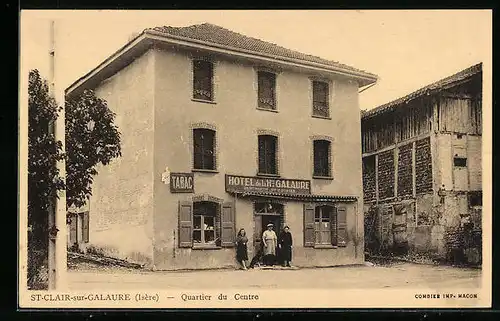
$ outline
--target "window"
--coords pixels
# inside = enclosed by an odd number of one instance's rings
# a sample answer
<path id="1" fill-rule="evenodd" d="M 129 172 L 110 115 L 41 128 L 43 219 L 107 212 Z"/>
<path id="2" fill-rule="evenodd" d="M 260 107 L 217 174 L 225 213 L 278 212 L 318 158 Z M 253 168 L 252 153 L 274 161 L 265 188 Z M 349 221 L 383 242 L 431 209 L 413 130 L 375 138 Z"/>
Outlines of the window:
<path id="1" fill-rule="evenodd" d="M 331 143 L 325 140 L 314 140 L 313 144 L 314 154 L 314 167 L 313 176 L 326 177 L 330 177 L 331 175 L 330 153 L 330 149 Z"/>
<path id="2" fill-rule="evenodd" d="M 467 158 L 461 157 L 454 157 L 454 166 L 457 167 L 466 167 L 467 165 Z"/>
<path id="3" fill-rule="evenodd" d="M 284 207 L 282 204 L 266 202 L 261 202 L 259 203 L 255 203 L 254 208 L 254 213 L 259 214 L 266 214 L 283 215 L 284 211 Z"/>
<path id="4" fill-rule="evenodd" d="M 258 138 L 258 173 L 261 174 L 270 174 L 277 175 L 277 160 L 276 156 L 277 152 L 277 137 L 270 135 L 259 135 Z"/>
<path id="5" fill-rule="evenodd" d="M 258 106 L 259 108 L 275 110 L 276 108 L 276 99 L 275 95 L 276 87 L 276 75 L 272 73 L 263 71 L 258 71 Z"/>
<path id="6" fill-rule="evenodd" d="M 235 240 L 235 221 L 234 202 L 222 203 L 218 203 L 211 201 L 198 201 L 194 202 L 188 201 L 179 201 L 179 216 L 178 243 L 180 248 L 208 248 L 233 247 Z"/>
<path id="7" fill-rule="evenodd" d="M 194 145 L 194 169 L 211 170 L 216 170 L 215 157 L 215 131 L 208 129 L 193 129 Z"/>
<path id="8" fill-rule="evenodd" d="M 347 243 L 347 238 L 346 207 L 342 205 L 318 204 L 319 205 L 309 204 L 304 204 L 304 247 L 330 247 L 334 246 L 345 247 Z"/>
<path id="9" fill-rule="evenodd" d="M 482 192 L 480 191 L 476 191 L 472 192 L 469 192 L 468 197 L 469 195 L 469 207 L 482 206 Z"/>
<path id="10" fill-rule="evenodd" d="M 213 101 L 213 65 L 210 61 L 197 60 L 193 60 L 193 98 L 196 99 L 209 101 Z"/>
<path id="11" fill-rule="evenodd" d="M 312 85 L 313 89 L 313 115 L 323 117 L 329 117 L 329 87 L 328 83 L 324 82 L 317 81 L 313 81 Z"/>
<path id="12" fill-rule="evenodd" d="M 194 245 L 198 244 L 205 245 L 216 245 L 216 240 L 219 233 L 218 229 L 216 229 L 217 205 L 216 203 L 208 202 L 195 202 L 193 206 L 193 241 Z"/>
<path id="13" fill-rule="evenodd" d="M 315 212 L 315 244 L 335 244 L 336 241 L 334 233 L 336 229 L 334 227 L 335 219 L 332 212 L 332 207 L 328 206 L 317 206 Z M 332 235 L 334 239 L 332 241 Z"/>

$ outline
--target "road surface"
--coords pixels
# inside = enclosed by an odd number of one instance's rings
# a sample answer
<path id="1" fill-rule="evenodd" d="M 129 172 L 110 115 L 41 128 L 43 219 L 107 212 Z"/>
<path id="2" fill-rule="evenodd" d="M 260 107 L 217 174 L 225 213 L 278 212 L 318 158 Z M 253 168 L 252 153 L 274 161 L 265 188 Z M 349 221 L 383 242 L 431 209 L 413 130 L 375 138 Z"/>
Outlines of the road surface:
<path id="1" fill-rule="evenodd" d="M 419 288 L 426 287 L 441 288 L 456 287 L 473 289 L 481 287 L 481 269 L 426 265 L 406 263 L 397 263 L 383 266 L 352 266 L 310 269 L 274 270 L 268 270 L 254 269 L 245 271 L 241 270 L 179 271 L 175 272 L 149 271 L 144 271 L 121 269 L 98 270 L 94 268 L 81 268 L 77 270 L 70 270 L 68 274 L 68 285 L 71 290 L 119 290 L 158 289 L 216 289 L 225 288 L 229 289 L 240 288 L 273 289 L 351 289 L 404 288 Z"/>

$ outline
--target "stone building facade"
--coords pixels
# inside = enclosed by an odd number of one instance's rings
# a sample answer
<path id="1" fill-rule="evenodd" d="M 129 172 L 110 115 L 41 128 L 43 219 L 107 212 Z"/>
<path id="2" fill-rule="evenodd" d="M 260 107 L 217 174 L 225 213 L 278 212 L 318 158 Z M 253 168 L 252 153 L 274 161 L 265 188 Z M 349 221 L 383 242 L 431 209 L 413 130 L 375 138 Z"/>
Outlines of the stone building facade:
<path id="1" fill-rule="evenodd" d="M 423 253 L 441 259 L 466 261 L 478 264 L 481 260 L 481 229 L 482 192 L 481 161 L 482 102 L 482 65 L 478 64 L 423 88 L 395 101 L 362 113 L 362 140 L 366 243 L 368 251 L 385 253 L 402 252 L 412 252 Z"/>
<path id="2" fill-rule="evenodd" d="M 122 135 L 122 157 L 101 168 L 94 181 L 89 207 L 89 236 L 87 245 L 98 248 L 105 254 L 142 263 L 157 270 L 218 268 L 235 265 L 234 236 L 243 227 L 249 236 L 249 257 L 253 256 L 260 245 L 263 228 L 272 222 L 278 233 L 285 224 L 290 227 L 293 237 L 293 263 L 297 266 L 328 266 L 364 262 L 361 146 L 358 89 L 376 82 L 376 76 L 338 63 L 299 53 L 209 24 L 203 24 L 182 28 L 164 27 L 145 30 L 111 57 L 67 89 L 67 95 L 76 95 L 85 89 L 93 89 L 116 114 L 116 123 Z"/>

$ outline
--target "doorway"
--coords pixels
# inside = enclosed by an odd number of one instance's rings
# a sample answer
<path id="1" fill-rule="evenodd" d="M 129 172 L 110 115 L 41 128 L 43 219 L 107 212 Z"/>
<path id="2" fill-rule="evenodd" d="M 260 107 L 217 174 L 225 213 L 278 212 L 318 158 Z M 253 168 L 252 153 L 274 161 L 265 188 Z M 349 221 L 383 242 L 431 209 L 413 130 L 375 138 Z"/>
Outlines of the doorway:
<path id="1" fill-rule="evenodd" d="M 284 207 L 283 204 L 279 204 L 270 202 L 259 202 L 255 203 L 254 210 L 254 234 L 253 239 L 254 253 L 258 253 L 262 249 L 263 245 L 262 240 L 262 236 L 263 232 L 267 229 L 267 224 L 272 223 L 274 226 L 274 230 L 278 238 L 283 228 Z"/>

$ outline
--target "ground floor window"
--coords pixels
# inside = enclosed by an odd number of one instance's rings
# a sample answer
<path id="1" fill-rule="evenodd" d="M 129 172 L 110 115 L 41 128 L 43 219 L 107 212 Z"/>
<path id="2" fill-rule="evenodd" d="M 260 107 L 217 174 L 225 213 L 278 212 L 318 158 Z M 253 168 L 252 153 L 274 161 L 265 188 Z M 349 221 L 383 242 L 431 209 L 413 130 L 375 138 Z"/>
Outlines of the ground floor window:
<path id="1" fill-rule="evenodd" d="M 315 244 L 323 245 L 328 244 L 336 245 L 336 218 L 333 214 L 333 207 L 329 206 L 317 206 L 315 210 Z"/>
<path id="2" fill-rule="evenodd" d="M 208 201 L 198 201 L 194 202 L 188 201 L 179 201 L 179 218 L 178 241 L 179 247 L 184 248 L 225 247 L 233 247 L 235 240 L 235 223 L 234 202 L 220 203 Z"/>
<path id="3" fill-rule="evenodd" d="M 332 203 L 333 204 L 304 204 L 304 247 L 317 247 L 346 246 L 347 240 L 346 208 L 344 205 Z"/>
<path id="4" fill-rule="evenodd" d="M 201 244 L 216 245 L 216 240 L 218 237 L 218 229 L 216 229 L 217 204 L 210 202 L 195 202 L 193 206 L 193 243 L 197 244 Z"/>

